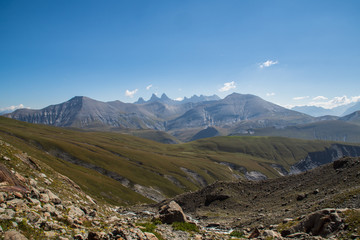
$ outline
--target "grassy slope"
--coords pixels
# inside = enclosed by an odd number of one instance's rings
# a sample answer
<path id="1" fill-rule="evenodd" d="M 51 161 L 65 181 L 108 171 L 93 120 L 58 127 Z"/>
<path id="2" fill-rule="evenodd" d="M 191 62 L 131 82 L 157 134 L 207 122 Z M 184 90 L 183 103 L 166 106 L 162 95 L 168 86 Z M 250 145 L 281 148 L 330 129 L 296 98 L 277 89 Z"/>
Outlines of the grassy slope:
<path id="1" fill-rule="evenodd" d="M 287 127 L 282 129 L 271 128 L 257 129 L 254 130 L 256 136 L 272 136 L 291 137 L 303 139 L 316 139 L 323 140 L 342 141 L 356 143 L 360 143 L 360 128 L 358 124 L 354 123 L 339 121 L 323 121 L 319 122 L 296 126 Z"/>
<path id="2" fill-rule="evenodd" d="M 219 137 L 199 140 L 191 143 L 172 145 L 162 144 L 128 135 L 106 132 L 86 132 L 26 123 L 0 117 L 0 138 L 27 152 L 32 156 L 44 162 L 52 167 L 57 171 L 71 178 L 87 192 L 96 198 L 120 204 L 132 204 L 138 202 L 149 202 L 149 200 L 125 187 L 115 180 L 83 167 L 75 165 L 53 156 L 48 152 L 65 152 L 69 155 L 84 162 L 91 163 L 107 170 L 115 172 L 134 183 L 161 190 L 166 196 L 172 196 L 187 191 L 198 189 L 200 185 L 193 182 L 179 167 L 184 167 L 198 173 L 209 183 L 219 180 L 234 180 L 233 171 L 224 165 L 218 164 L 220 162 L 231 162 L 244 167 L 249 171 L 254 170 L 262 172 L 271 178 L 279 175 L 269 164 L 278 163 L 287 168 L 306 156 L 308 152 L 322 150 L 331 144 L 327 142 L 298 140 L 275 137 Z M 170 175 L 176 178 L 183 187 L 179 187 L 164 177 L 164 175 Z"/>

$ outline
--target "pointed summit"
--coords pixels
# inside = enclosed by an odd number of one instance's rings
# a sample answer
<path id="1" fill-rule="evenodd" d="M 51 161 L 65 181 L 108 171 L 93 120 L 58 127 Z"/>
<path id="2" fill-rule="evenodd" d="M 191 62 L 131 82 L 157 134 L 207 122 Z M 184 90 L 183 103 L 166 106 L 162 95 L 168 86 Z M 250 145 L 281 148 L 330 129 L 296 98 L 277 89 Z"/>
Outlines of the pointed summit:
<path id="1" fill-rule="evenodd" d="M 163 101 L 166 101 L 171 100 L 164 92 L 161 97 L 162 102 Z"/>
<path id="2" fill-rule="evenodd" d="M 153 93 L 149 101 L 147 102 L 152 102 L 160 100 L 160 98 L 159 98 Z"/>
<path id="3" fill-rule="evenodd" d="M 141 97 L 134 103 L 137 104 L 142 104 L 147 102 Z"/>

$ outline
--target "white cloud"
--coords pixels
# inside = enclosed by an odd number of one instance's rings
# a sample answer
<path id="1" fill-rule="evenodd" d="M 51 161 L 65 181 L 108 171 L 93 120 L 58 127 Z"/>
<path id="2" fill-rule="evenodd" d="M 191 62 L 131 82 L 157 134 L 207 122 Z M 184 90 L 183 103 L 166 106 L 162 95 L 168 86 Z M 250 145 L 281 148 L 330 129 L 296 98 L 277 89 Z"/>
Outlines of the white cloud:
<path id="1" fill-rule="evenodd" d="M 235 82 L 233 80 L 232 82 L 224 83 L 224 86 L 218 90 L 221 92 L 229 91 L 230 90 L 236 88 Z"/>
<path id="2" fill-rule="evenodd" d="M 310 97 L 308 96 L 302 96 L 298 97 L 294 97 L 293 100 L 297 100 L 295 101 L 306 99 Z"/>
<path id="3" fill-rule="evenodd" d="M 314 101 L 309 103 L 308 106 L 313 106 L 322 107 L 328 109 L 332 109 L 332 108 L 348 104 L 356 102 L 360 100 L 360 96 L 356 96 L 350 97 L 350 98 L 345 95 L 340 97 L 335 97 L 329 100 L 328 99 L 324 99 L 322 100 L 327 100 L 329 101 Z M 313 100 L 315 100 L 314 98 Z"/>
<path id="4" fill-rule="evenodd" d="M 314 97 L 312 100 L 318 101 L 321 100 L 328 100 L 328 98 L 323 96 L 316 96 L 318 97 Z"/>
<path id="5" fill-rule="evenodd" d="M 264 62 L 259 65 L 260 68 L 269 67 L 271 66 L 280 63 L 277 61 L 268 60 Z"/>
<path id="6" fill-rule="evenodd" d="M 360 100 L 360 96 L 355 96 L 351 98 L 352 102 L 358 102 Z"/>
<path id="7" fill-rule="evenodd" d="M 11 106 L 3 108 L 0 109 L 0 112 L 11 112 L 17 110 L 17 109 L 26 108 L 28 108 L 23 105 L 24 104 L 20 104 L 16 106 Z"/>
<path id="8" fill-rule="evenodd" d="M 139 89 L 136 89 L 132 91 L 126 90 L 125 95 L 126 96 L 131 98 L 135 95 L 138 90 Z"/>
<path id="9" fill-rule="evenodd" d="M 271 96 L 275 96 L 276 94 L 272 92 L 273 93 L 266 93 L 266 96 L 270 97 Z"/>
<path id="10" fill-rule="evenodd" d="M 151 89 L 153 85 L 151 84 L 147 86 L 146 89 L 146 90 L 150 90 Z"/>
<path id="11" fill-rule="evenodd" d="M 180 98 L 176 98 L 175 101 L 181 101 L 185 98 L 182 97 L 178 97 Z"/>

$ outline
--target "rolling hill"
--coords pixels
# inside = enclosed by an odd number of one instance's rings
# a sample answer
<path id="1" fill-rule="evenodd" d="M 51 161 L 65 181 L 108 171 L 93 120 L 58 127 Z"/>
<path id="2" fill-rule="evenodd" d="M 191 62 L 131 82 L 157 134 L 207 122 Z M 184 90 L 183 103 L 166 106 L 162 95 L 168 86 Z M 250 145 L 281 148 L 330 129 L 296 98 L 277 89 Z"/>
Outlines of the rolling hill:
<path id="1" fill-rule="evenodd" d="M 316 152 L 329 151 L 335 143 L 319 141 L 311 141 L 273 137 L 218 137 L 198 140 L 190 143 L 173 145 L 163 144 L 129 135 L 112 132 L 94 132 L 74 130 L 43 125 L 32 124 L 3 117 L 0 117 L 0 139 L 28 153 L 31 157 L 48 165 L 58 172 L 67 176 L 74 181 L 86 192 L 97 199 L 123 205 L 141 202 L 157 202 L 167 197 L 198 189 L 219 180 L 252 179 L 257 176 L 272 178 L 280 176 L 285 172 L 290 170 L 291 166 L 308 156 L 310 152 Z M 358 148 L 357 146 L 344 145 L 344 150 Z"/>

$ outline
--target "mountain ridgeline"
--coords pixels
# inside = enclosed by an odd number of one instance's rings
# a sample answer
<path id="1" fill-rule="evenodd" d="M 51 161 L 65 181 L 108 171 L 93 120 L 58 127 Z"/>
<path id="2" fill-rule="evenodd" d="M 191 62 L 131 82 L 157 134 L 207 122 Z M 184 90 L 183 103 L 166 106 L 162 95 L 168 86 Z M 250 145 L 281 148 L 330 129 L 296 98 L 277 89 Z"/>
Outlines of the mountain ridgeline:
<path id="1" fill-rule="evenodd" d="M 112 128 L 153 129 L 165 131 L 194 128 L 203 128 L 208 126 L 231 127 L 244 122 L 249 122 L 249 126 L 260 126 L 277 125 L 282 126 L 315 121 L 312 117 L 287 109 L 266 101 L 254 95 L 234 93 L 223 99 L 219 99 L 215 96 L 209 97 L 202 96 L 189 99 L 185 99 L 181 102 L 175 101 L 170 99 L 164 94 L 159 98 L 154 95 L 149 101 L 140 100 L 134 104 L 117 101 L 107 102 L 101 102 L 85 97 L 75 97 L 66 102 L 56 105 L 52 105 L 40 110 L 21 109 L 5 116 L 15 119 L 32 123 L 38 123 L 56 126 L 66 127 L 89 128 L 107 127 Z"/>
<path id="2" fill-rule="evenodd" d="M 234 93 L 222 99 L 216 96 L 195 96 L 179 101 L 172 100 L 164 94 L 159 98 L 154 94 L 148 102 L 141 98 L 135 103 L 124 103 L 120 101 L 103 102 L 94 100 L 87 97 L 75 97 L 64 103 L 49 106 L 40 110 L 20 109 L 4 116 L 14 119 L 31 123 L 43 124 L 64 127 L 70 127 L 94 130 L 107 130 L 126 131 L 130 129 L 163 131 L 182 141 L 188 141 L 206 137 L 242 134 L 252 133 L 256 129 L 274 128 L 277 135 L 279 130 L 290 127 L 319 123 L 321 126 L 325 120 L 332 121 L 336 124 L 346 125 L 345 129 L 355 129 L 355 132 L 360 131 L 360 125 L 354 126 L 359 123 L 357 114 L 340 118 L 336 117 L 320 117 L 316 118 L 302 113 L 287 109 L 262 99 L 256 95 Z M 351 137 L 353 131 L 347 130 L 340 139 L 341 142 L 347 139 L 358 139 Z M 334 129 L 329 129 L 329 137 L 325 140 L 332 140 L 339 141 L 339 138 L 332 138 Z M 308 139 L 320 139 L 315 136 L 305 137 L 298 133 L 293 136 Z M 208 131 L 203 131 L 209 127 L 217 130 L 212 133 Z M 174 142 L 169 135 L 163 142 Z M 356 140 L 352 142 L 360 142 Z"/>

